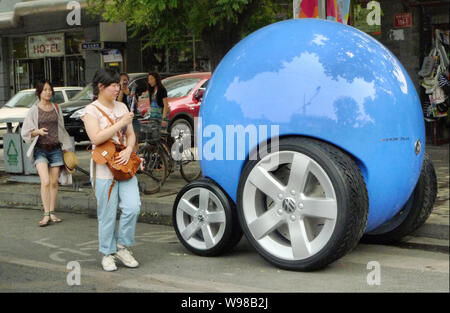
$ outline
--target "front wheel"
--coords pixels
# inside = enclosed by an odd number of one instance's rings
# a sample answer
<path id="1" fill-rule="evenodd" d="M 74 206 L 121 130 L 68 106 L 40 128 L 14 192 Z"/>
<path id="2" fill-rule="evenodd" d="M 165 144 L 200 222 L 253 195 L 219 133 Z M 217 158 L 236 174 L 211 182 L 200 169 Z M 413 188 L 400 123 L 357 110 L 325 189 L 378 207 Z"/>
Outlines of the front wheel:
<path id="1" fill-rule="evenodd" d="M 242 236 L 242 231 L 239 225 L 234 204 L 233 202 L 225 193 L 213 180 L 204 178 L 187 184 L 178 194 L 173 207 L 173 211 L 172 215 L 175 231 L 181 243 L 189 250 L 197 255 L 206 256 L 216 256 L 224 253 L 232 249 L 238 243 Z"/>
<path id="2" fill-rule="evenodd" d="M 319 269 L 338 259 L 355 247 L 362 235 L 366 225 L 368 214 L 368 196 L 365 182 L 354 160 L 334 146 L 315 140 L 303 138 L 286 138 L 280 140 L 277 150 L 272 149 L 264 156 L 246 163 L 242 172 L 238 188 L 237 205 L 240 223 L 248 240 L 261 256 L 274 265 L 285 269 L 306 271 Z"/>

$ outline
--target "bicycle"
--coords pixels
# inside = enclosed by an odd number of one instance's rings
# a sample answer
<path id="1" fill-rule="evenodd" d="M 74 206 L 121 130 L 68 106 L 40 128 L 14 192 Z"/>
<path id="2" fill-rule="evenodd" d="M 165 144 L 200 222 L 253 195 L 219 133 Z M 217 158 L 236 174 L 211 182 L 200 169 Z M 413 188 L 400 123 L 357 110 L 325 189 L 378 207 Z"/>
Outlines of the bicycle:
<path id="1" fill-rule="evenodd" d="M 142 161 L 141 168 L 137 171 L 139 186 L 140 190 L 145 194 L 152 194 L 158 192 L 167 178 L 169 173 L 168 168 L 169 158 L 161 142 L 161 120 L 156 118 L 152 118 L 145 116 L 140 120 L 141 124 L 141 133 L 144 137 L 143 143 L 139 144 L 139 148 L 137 152 Z"/>
<path id="2" fill-rule="evenodd" d="M 201 170 L 197 155 L 197 150 L 191 143 L 191 136 L 190 132 L 186 133 L 182 130 L 178 130 L 176 134 L 172 134 L 174 141 L 172 145 L 171 154 L 171 159 L 175 161 L 179 167 L 180 173 L 184 180 L 188 182 L 191 182 L 197 179 L 201 176 Z"/>

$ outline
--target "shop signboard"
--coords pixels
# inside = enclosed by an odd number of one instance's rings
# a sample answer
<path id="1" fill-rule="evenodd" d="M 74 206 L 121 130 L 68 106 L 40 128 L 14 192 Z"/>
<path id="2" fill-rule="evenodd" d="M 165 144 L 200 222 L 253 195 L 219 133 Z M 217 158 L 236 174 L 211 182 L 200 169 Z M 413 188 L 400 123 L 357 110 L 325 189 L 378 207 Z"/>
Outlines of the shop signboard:
<path id="1" fill-rule="evenodd" d="M 121 62 L 123 61 L 122 56 L 119 50 L 115 49 L 112 49 L 108 50 L 103 50 L 102 52 L 104 64 L 105 63 Z"/>
<path id="2" fill-rule="evenodd" d="M 64 37 L 64 33 L 53 33 L 55 34 L 34 35 L 28 36 L 28 55 L 30 58 L 53 57 L 64 56 L 65 52 Z"/>
<path id="3" fill-rule="evenodd" d="M 81 43 L 81 49 L 84 50 L 99 50 L 103 49 L 103 46 L 101 42 L 83 42 L 85 43 Z"/>
<path id="4" fill-rule="evenodd" d="M 412 27 L 412 13 L 399 13 L 394 15 L 394 24 L 395 28 L 405 28 Z"/>

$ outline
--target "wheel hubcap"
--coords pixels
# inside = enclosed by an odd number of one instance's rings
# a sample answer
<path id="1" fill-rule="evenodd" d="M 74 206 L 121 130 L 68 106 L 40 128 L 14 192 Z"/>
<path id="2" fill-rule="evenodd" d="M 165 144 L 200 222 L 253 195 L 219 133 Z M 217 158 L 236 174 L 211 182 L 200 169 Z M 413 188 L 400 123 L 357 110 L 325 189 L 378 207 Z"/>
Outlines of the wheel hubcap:
<path id="1" fill-rule="evenodd" d="M 244 217 L 251 235 L 263 249 L 272 255 L 285 260 L 301 260 L 312 256 L 317 253 L 329 242 L 336 224 L 337 214 L 337 206 L 336 195 L 331 180 L 322 167 L 310 157 L 301 153 L 293 151 L 281 151 L 266 156 L 256 164 L 250 173 L 245 183 L 242 202 Z"/>
<path id="2" fill-rule="evenodd" d="M 194 248 L 203 250 L 210 249 L 219 243 L 223 236 L 225 230 L 226 220 L 225 211 L 222 204 L 216 195 L 207 189 L 198 187 L 188 190 L 181 198 L 178 204 L 176 215 L 176 220 L 179 231 L 185 241 Z"/>

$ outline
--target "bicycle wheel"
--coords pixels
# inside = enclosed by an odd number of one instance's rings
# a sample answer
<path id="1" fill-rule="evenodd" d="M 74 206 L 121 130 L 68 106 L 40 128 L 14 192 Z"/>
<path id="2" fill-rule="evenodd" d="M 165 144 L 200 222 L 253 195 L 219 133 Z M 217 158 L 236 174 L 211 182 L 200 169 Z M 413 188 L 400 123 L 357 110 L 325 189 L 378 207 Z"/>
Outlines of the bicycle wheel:
<path id="1" fill-rule="evenodd" d="M 138 178 L 140 189 L 144 194 L 151 194 L 159 191 L 161 187 L 164 183 L 168 175 L 168 170 L 167 157 L 164 152 L 162 148 L 158 145 L 151 144 L 147 144 L 140 148 L 137 153 L 143 160 L 143 167 L 138 173 Z"/>
<path id="2" fill-rule="evenodd" d="M 168 165 L 168 177 L 175 169 L 175 162 L 171 156 L 171 151 L 170 149 L 171 145 L 169 141 L 168 143 L 168 139 L 164 138 L 162 138 L 160 142 L 161 145 L 167 157 Z"/>
<path id="3" fill-rule="evenodd" d="M 200 163 L 196 157 L 196 148 L 188 148 L 183 151 L 181 155 L 181 159 L 178 161 L 180 166 L 180 172 L 182 176 L 187 182 L 191 182 L 201 177 L 201 170 Z"/>

